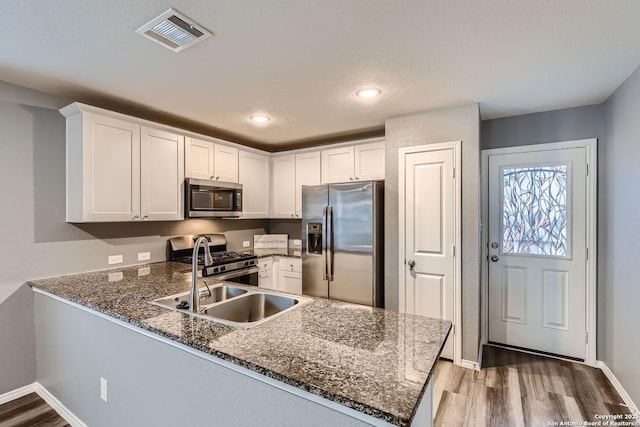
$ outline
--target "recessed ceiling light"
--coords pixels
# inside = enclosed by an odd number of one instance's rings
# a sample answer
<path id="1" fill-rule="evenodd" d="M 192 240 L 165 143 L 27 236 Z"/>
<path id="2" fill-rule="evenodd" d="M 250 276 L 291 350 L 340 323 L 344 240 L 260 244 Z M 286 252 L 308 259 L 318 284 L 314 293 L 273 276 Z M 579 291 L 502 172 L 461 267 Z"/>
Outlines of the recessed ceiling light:
<path id="1" fill-rule="evenodd" d="M 359 97 L 366 98 L 372 98 L 377 96 L 381 94 L 381 90 L 376 88 L 365 88 L 367 89 L 362 89 L 357 91 L 356 93 Z"/>
<path id="2" fill-rule="evenodd" d="M 250 117 L 252 121 L 260 123 L 265 123 L 271 120 L 269 116 L 263 115 L 253 115 Z"/>

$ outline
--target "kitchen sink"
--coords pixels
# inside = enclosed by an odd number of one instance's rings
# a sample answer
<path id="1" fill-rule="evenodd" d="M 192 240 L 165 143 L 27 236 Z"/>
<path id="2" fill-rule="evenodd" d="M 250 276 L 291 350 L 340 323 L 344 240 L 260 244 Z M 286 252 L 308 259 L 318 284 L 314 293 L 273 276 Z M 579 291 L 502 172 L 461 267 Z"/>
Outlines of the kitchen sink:
<path id="1" fill-rule="evenodd" d="M 221 286 L 216 286 L 210 287 L 211 293 L 208 292 L 207 288 L 200 288 L 200 300 L 201 306 L 204 306 L 213 304 L 233 298 L 247 293 L 247 290 L 233 286 L 219 285 Z M 174 310 L 179 303 L 188 301 L 189 293 L 188 291 L 180 294 L 158 299 L 153 301 L 154 304 L 160 305 Z"/>
<path id="2" fill-rule="evenodd" d="M 189 291 L 151 301 L 152 304 L 158 305 L 194 316 L 245 329 L 261 324 L 283 313 L 310 302 L 311 298 L 263 290 L 253 286 L 231 286 L 223 284 L 210 287 L 211 295 L 206 289 L 200 289 L 200 311 L 196 313 L 177 307 L 181 302 L 188 301 Z"/>
<path id="3" fill-rule="evenodd" d="M 298 304 L 298 299 L 289 296 L 261 293 L 253 293 L 224 304 L 219 304 L 204 310 L 202 314 L 236 323 L 247 324 L 263 320 L 276 314 L 284 311 Z"/>

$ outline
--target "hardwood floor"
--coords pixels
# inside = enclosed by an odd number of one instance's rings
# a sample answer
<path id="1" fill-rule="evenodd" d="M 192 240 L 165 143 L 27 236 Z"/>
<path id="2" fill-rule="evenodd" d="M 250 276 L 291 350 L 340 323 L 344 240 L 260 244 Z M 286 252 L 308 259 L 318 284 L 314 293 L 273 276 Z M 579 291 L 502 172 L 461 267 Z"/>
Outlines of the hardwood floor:
<path id="1" fill-rule="evenodd" d="M 61 417 L 41 398 L 34 392 L 13 401 L 0 405 L 0 427 L 67 427 L 70 425 Z"/>
<path id="2" fill-rule="evenodd" d="M 482 371 L 467 370 L 442 359 L 436 367 L 434 389 L 434 426 L 549 426 L 554 422 L 583 421 L 598 421 L 595 414 L 624 414 L 629 412 L 623 401 L 601 370 L 580 364 L 491 346 L 484 346 Z"/>

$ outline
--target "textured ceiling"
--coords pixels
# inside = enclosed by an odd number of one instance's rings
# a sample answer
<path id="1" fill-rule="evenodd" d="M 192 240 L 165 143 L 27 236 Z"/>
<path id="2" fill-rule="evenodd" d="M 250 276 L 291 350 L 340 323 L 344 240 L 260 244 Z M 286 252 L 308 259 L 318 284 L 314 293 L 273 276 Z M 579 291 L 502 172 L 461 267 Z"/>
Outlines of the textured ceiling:
<path id="1" fill-rule="evenodd" d="M 265 144 L 286 144 L 324 136 L 380 129 L 386 118 L 419 111 L 478 102 L 483 119 L 603 102 L 640 63 L 640 1 L 525 0 L 313 0 L 176 0 L 171 2 L 154 0 L 59 0 L 0 0 L 0 80 L 79 100 L 111 100 L 217 128 L 231 135 Z M 214 32 L 214 37 L 176 54 L 135 33 L 135 29 L 172 6 Z M 355 90 L 368 86 L 380 87 L 383 95 L 371 101 L 355 97 Z M 259 126 L 247 120 L 249 115 L 261 112 L 273 117 L 267 125 Z"/>

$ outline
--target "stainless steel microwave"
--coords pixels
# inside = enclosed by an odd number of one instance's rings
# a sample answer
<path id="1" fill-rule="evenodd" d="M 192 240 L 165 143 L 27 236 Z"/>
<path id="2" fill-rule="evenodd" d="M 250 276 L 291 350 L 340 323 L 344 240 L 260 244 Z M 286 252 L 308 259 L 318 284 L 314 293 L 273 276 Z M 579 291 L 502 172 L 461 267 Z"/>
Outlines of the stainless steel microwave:
<path id="1" fill-rule="evenodd" d="M 242 184 L 209 180 L 187 178 L 185 181 L 185 217 L 190 218 L 236 217 L 238 217 L 242 214 Z"/>

